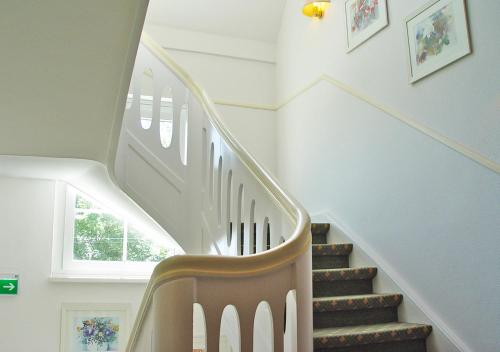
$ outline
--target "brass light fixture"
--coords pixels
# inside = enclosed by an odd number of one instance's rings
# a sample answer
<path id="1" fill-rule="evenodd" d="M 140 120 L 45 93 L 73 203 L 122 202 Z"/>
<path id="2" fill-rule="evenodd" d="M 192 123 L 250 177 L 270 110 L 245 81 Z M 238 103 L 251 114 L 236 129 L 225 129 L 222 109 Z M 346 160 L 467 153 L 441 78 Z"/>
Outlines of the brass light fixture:
<path id="1" fill-rule="evenodd" d="M 325 12 L 328 8 L 330 5 L 330 0 L 306 0 L 303 9 L 303 14 L 309 17 L 315 18 L 319 19 L 322 18 Z"/>

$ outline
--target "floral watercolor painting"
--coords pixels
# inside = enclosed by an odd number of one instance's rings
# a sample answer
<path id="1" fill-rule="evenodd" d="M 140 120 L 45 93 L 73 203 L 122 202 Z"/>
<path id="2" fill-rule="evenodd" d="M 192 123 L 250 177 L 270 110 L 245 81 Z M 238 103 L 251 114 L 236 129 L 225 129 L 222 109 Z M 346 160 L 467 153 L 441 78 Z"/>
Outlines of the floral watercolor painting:
<path id="1" fill-rule="evenodd" d="M 466 12 L 465 0 L 433 0 L 406 18 L 406 27 L 408 39 L 408 48 L 410 68 L 410 82 L 413 83 L 426 76 L 471 53 Z"/>
<path id="2" fill-rule="evenodd" d="M 418 65 L 424 64 L 428 60 L 435 56 L 438 56 L 448 49 L 457 44 L 457 37 L 453 13 L 453 7 L 449 4 L 442 8 L 423 21 L 416 25 L 415 34 L 415 49 L 416 55 L 415 59 Z"/>
<path id="3" fill-rule="evenodd" d="M 75 318 L 73 326 L 74 328 L 74 346 L 79 351 L 94 351 L 98 352 L 105 351 L 119 351 L 118 341 L 120 326 L 119 317 L 85 317 L 83 318 Z"/>
<path id="4" fill-rule="evenodd" d="M 351 32 L 355 35 L 359 33 L 378 20 L 380 16 L 380 5 L 378 0 L 357 0 L 351 4 L 350 14 L 351 18 Z"/>
<path id="5" fill-rule="evenodd" d="M 349 51 L 358 46 L 383 28 L 388 25 L 387 6 L 386 0 L 346 0 L 345 5 L 345 10 L 347 33 L 347 46 Z"/>
<path id="6" fill-rule="evenodd" d="M 127 304 L 105 303 L 64 303 L 62 307 L 61 332 L 61 352 L 124 352 L 129 334 L 129 326 L 130 306 Z"/>

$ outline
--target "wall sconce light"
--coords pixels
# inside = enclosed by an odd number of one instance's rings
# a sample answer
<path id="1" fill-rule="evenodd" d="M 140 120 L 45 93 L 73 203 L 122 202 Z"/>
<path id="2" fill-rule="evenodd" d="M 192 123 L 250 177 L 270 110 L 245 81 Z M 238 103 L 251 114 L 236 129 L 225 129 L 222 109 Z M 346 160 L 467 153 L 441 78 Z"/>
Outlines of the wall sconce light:
<path id="1" fill-rule="evenodd" d="M 303 14 L 309 17 L 315 18 L 319 19 L 322 18 L 325 12 L 328 8 L 330 5 L 330 0 L 306 0 L 303 9 Z"/>

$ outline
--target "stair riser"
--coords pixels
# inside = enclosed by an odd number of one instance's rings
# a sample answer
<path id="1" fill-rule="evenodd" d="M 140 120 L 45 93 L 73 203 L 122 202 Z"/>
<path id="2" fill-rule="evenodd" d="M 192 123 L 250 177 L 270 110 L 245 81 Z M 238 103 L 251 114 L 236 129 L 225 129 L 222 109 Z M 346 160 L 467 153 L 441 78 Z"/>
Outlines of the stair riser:
<path id="1" fill-rule="evenodd" d="M 347 255 L 337 256 L 323 255 L 321 256 L 313 256 L 313 269 L 327 269 L 348 268 L 349 266 L 349 256 Z"/>
<path id="2" fill-rule="evenodd" d="M 365 280 L 350 280 L 328 281 L 313 282 L 313 296 L 316 297 L 344 296 L 348 295 L 352 295 L 369 294 L 373 292 L 372 281 L 370 278 Z"/>
<path id="3" fill-rule="evenodd" d="M 377 308 L 357 310 L 350 310 L 327 312 L 314 312 L 314 329 L 331 328 L 335 327 L 348 326 L 365 325 L 383 323 L 396 322 L 398 319 L 397 307 L 390 307 L 386 308 Z"/>
<path id="4" fill-rule="evenodd" d="M 312 237 L 312 243 L 315 244 L 326 244 L 327 242 L 327 235 L 325 234 L 313 234 Z"/>
<path id="5" fill-rule="evenodd" d="M 313 352 L 427 352 L 425 340 L 418 340 L 414 340 L 386 343 L 373 344 L 339 348 L 319 349 L 315 348 Z"/>

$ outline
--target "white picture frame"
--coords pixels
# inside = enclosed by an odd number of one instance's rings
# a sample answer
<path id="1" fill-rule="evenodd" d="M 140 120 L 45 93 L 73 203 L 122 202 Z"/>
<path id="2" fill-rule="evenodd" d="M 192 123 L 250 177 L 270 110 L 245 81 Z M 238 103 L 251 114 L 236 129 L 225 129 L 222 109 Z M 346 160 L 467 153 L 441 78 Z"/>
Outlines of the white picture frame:
<path id="1" fill-rule="evenodd" d="M 350 52 L 366 41 L 384 28 L 388 26 L 389 23 L 387 5 L 387 0 L 345 0 L 344 5 L 345 18 L 346 22 L 347 44 L 347 52 Z"/>
<path id="2" fill-rule="evenodd" d="M 102 303 L 63 303 L 61 307 L 61 335 L 60 352 L 99 352 L 103 351 L 112 352 L 124 352 L 127 344 L 130 330 L 130 304 Z"/>
<path id="3" fill-rule="evenodd" d="M 409 82 L 414 83 L 431 74 L 472 53 L 469 34 L 465 0 L 432 0 L 421 8 L 406 17 L 404 25 L 406 32 L 409 73 Z"/>

